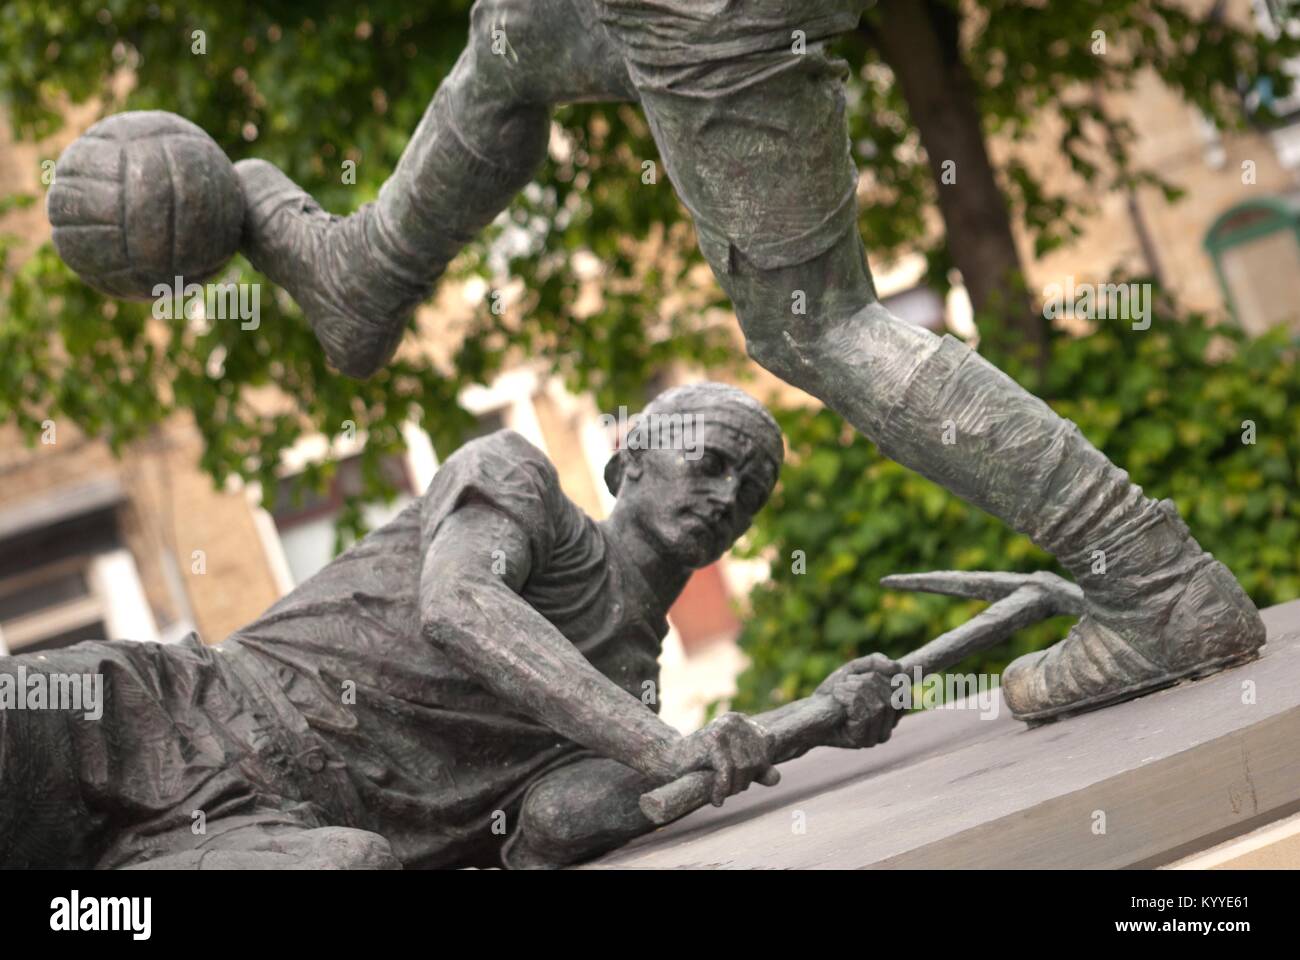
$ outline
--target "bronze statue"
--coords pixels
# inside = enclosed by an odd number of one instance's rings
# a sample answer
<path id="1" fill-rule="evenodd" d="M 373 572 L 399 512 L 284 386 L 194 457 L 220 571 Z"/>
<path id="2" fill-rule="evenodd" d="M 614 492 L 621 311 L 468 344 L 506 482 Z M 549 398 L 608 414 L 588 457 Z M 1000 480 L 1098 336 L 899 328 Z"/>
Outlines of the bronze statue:
<path id="1" fill-rule="evenodd" d="M 63 154 L 47 201 L 59 253 L 91 283 L 118 296 L 149 297 L 155 285 L 210 276 L 237 248 L 300 303 L 331 363 L 349 376 L 368 377 L 391 359 L 409 318 L 458 250 L 508 204 L 544 160 L 552 105 L 579 100 L 634 100 L 644 109 L 672 182 L 694 218 L 702 251 L 734 304 L 753 358 L 822 400 L 896 459 L 1002 519 L 1057 556 L 1079 586 L 1031 579 L 924 582 L 1009 603 L 968 636 L 942 638 L 917 661 L 944 665 L 953 649 L 1053 609 L 1081 615 L 1062 643 L 1012 663 L 1001 686 L 1014 715 L 1036 723 L 1115 702 L 1257 657 L 1265 632 L 1257 611 L 1227 569 L 1200 548 L 1169 502 L 1155 503 L 1064 419 L 951 336 L 940 338 L 891 316 L 877 300 L 855 223 L 856 174 L 848 151 L 841 62 L 826 55 L 825 40 L 855 25 L 864 0 L 478 0 L 466 51 L 440 87 L 378 200 L 347 217 L 330 216 L 270 163 L 247 159 L 232 168 L 202 131 L 171 114 L 124 114 L 104 120 Z M 899 714 L 886 700 L 893 662 L 869 657 L 837 672 L 812 700 L 751 720 L 731 714 L 682 739 L 649 711 L 664 613 L 690 570 L 722 554 L 771 492 L 781 439 L 761 407 L 715 386 L 663 395 L 646 411 L 706 416 L 712 441 L 699 463 L 665 450 L 622 450 L 606 473 L 619 505 L 606 523 L 594 524 L 561 495 L 542 456 L 509 432 L 473 443 L 450 459 L 424 498 L 220 647 L 100 644 L 49 654 L 48 663 L 107 672 L 114 701 L 102 729 L 15 714 L 1 719 L 22 795 L 75 811 L 76 831 L 23 833 L 10 795 L 0 805 L 4 859 L 15 862 L 228 865 L 443 865 L 488 862 L 499 854 L 508 865 L 557 865 L 596 854 L 695 804 L 778 778 L 772 765 L 814 745 L 867 746 L 887 738 Z M 146 752 L 135 743 L 141 731 L 167 729 Z M 204 814 L 206 834 L 191 831 L 193 810 Z"/>
<path id="2" fill-rule="evenodd" d="M 717 560 L 747 528 L 775 485 L 783 447 L 777 425 L 758 403 L 731 386 L 700 384 L 673 389 L 649 404 L 634 430 L 657 416 L 694 421 L 692 448 L 629 443 L 613 457 L 605 473 L 617 503 L 609 519 L 595 523 L 565 496 L 545 455 L 510 430 L 467 443 L 446 461 L 423 496 L 220 645 L 90 642 L 46 653 L 0 658 L 0 677 L 104 676 L 99 718 L 59 709 L 0 710 L 0 752 L 5 788 L 0 807 L 0 864 L 7 866 L 201 867 L 559 866 L 605 851 L 654 826 L 640 808 L 641 795 L 693 771 L 707 771 L 707 796 L 717 803 L 752 783 L 778 781 L 773 765 L 816 746 L 867 747 L 888 739 L 899 714 L 890 704 L 889 678 L 901 668 L 884 657 L 863 658 L 832 675 L 813 698 L 827 722 L 816 735 L 774 746 L 763 716 L 725 715 L 685 738 L 658 718 L 658 658 L 670 607 L 693 570 Z"/>

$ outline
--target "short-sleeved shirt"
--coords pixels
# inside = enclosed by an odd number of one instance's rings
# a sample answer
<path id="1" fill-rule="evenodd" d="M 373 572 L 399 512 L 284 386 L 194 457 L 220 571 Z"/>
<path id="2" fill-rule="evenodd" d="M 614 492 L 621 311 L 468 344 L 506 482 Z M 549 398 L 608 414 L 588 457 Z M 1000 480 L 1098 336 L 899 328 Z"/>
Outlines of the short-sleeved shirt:
<path id="1" fill-rule="evenodd" d="M 450 457 L 437 473 L 426 494 L 233 636 L 230 646 L 244 649 L 272 673 L 312 730 L 348 770 L 367 818 L 357 825 L 383 834 L 406 865 L 436 866 L 459 861 L 467 851 L 505 838 L 491 832 L 538 776 L 588 752 L 500 699 L 422 638 L 419 608 L 420 572 L 427 549 L 447 517 L 469 503 L 484 503 L 509 516 L 529 539 L 532 567 L 520 594 L 606 676 L 638 698 L 658 677 L 658 658 L 667 626 L 663 606 L 602 530 L 561 491 L 555 469 L 543 454 L 518 434 L 507 430 L 470 442 Z"/>

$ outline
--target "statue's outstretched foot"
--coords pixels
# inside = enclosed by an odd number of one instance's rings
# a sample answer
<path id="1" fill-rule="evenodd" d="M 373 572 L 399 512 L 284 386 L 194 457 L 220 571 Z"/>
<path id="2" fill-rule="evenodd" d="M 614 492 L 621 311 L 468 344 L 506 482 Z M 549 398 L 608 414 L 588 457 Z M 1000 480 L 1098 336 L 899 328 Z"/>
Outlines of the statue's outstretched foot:
<path id="1" fill-rule="evenodd" d="M 396 351 L 412 310 L 429 293 L 431 282 L 395 279 L 392 265 L 375 263 L 366 233 L 373 218 L 373 207 L 367 206 L 345 219 L 328 213 L 272 163 L 251 158 L 235 165 L 247 206 L 240 249 L 258 270 L 288 291 L 305 314 L 330 363 L 348 376 L 366 378 L 384 366 Z"/>
<path id="2" fill-rule="evenodd" d="M 1229 571 L 1195 542 L 1170 501 L 1148 502 L 1153 515 L 1139 536 L 1154 540 L 1152 552 L 1175 560 L 1150 575 L 1110 579 L 1103 575 L 1082 578 L 1086 611 L 1064 640 L 1048 649 L 1020 657 L 1007 668 L 1002 678 L 1003 697 L 1017 720 L 1044 722 L 1137 697 L 1185 679 L 1207 675 L 1257 658 L 1266 630 L 1256 608 Z"/>

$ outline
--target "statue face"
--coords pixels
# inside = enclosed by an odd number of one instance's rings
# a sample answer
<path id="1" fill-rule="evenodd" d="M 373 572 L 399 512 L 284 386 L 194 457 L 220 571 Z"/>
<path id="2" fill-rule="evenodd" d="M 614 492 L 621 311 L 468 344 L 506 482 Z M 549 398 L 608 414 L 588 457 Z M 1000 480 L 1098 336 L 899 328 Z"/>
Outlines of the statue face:
<path id="1" fill-rule="evenodd" d="M 743 435 L 718 423 L 704 424 L 690 449 L 648 449 L 638 451 L 625 473 L 619 496 L 619 509 L 631 510 L 639 528 L 669 557 L 687 567 L 700 568 L 718 560 L 747 528 L 768 498 L 776 481 L 776 469 Z"/>

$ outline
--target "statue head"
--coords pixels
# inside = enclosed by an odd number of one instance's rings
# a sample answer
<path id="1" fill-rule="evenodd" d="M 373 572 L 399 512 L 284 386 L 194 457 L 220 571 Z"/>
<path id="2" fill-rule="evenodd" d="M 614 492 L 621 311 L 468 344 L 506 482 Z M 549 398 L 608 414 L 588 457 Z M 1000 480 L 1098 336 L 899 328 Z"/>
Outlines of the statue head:
<path id="1" fill-rule="evenodd" d="M 689 568 L 700 568 L 720 558 L 744 532 L 772 493 L 783 456 L 783 439 L 775 420 L 761 404 L 736 387 L 707 382 L 676 387 L 658 395 L 632 422 L 621 447 L 604 469 L 606 484 L 618 499 L 615 511 L 621 521 L 633 523 L 658 551 Z"/>

